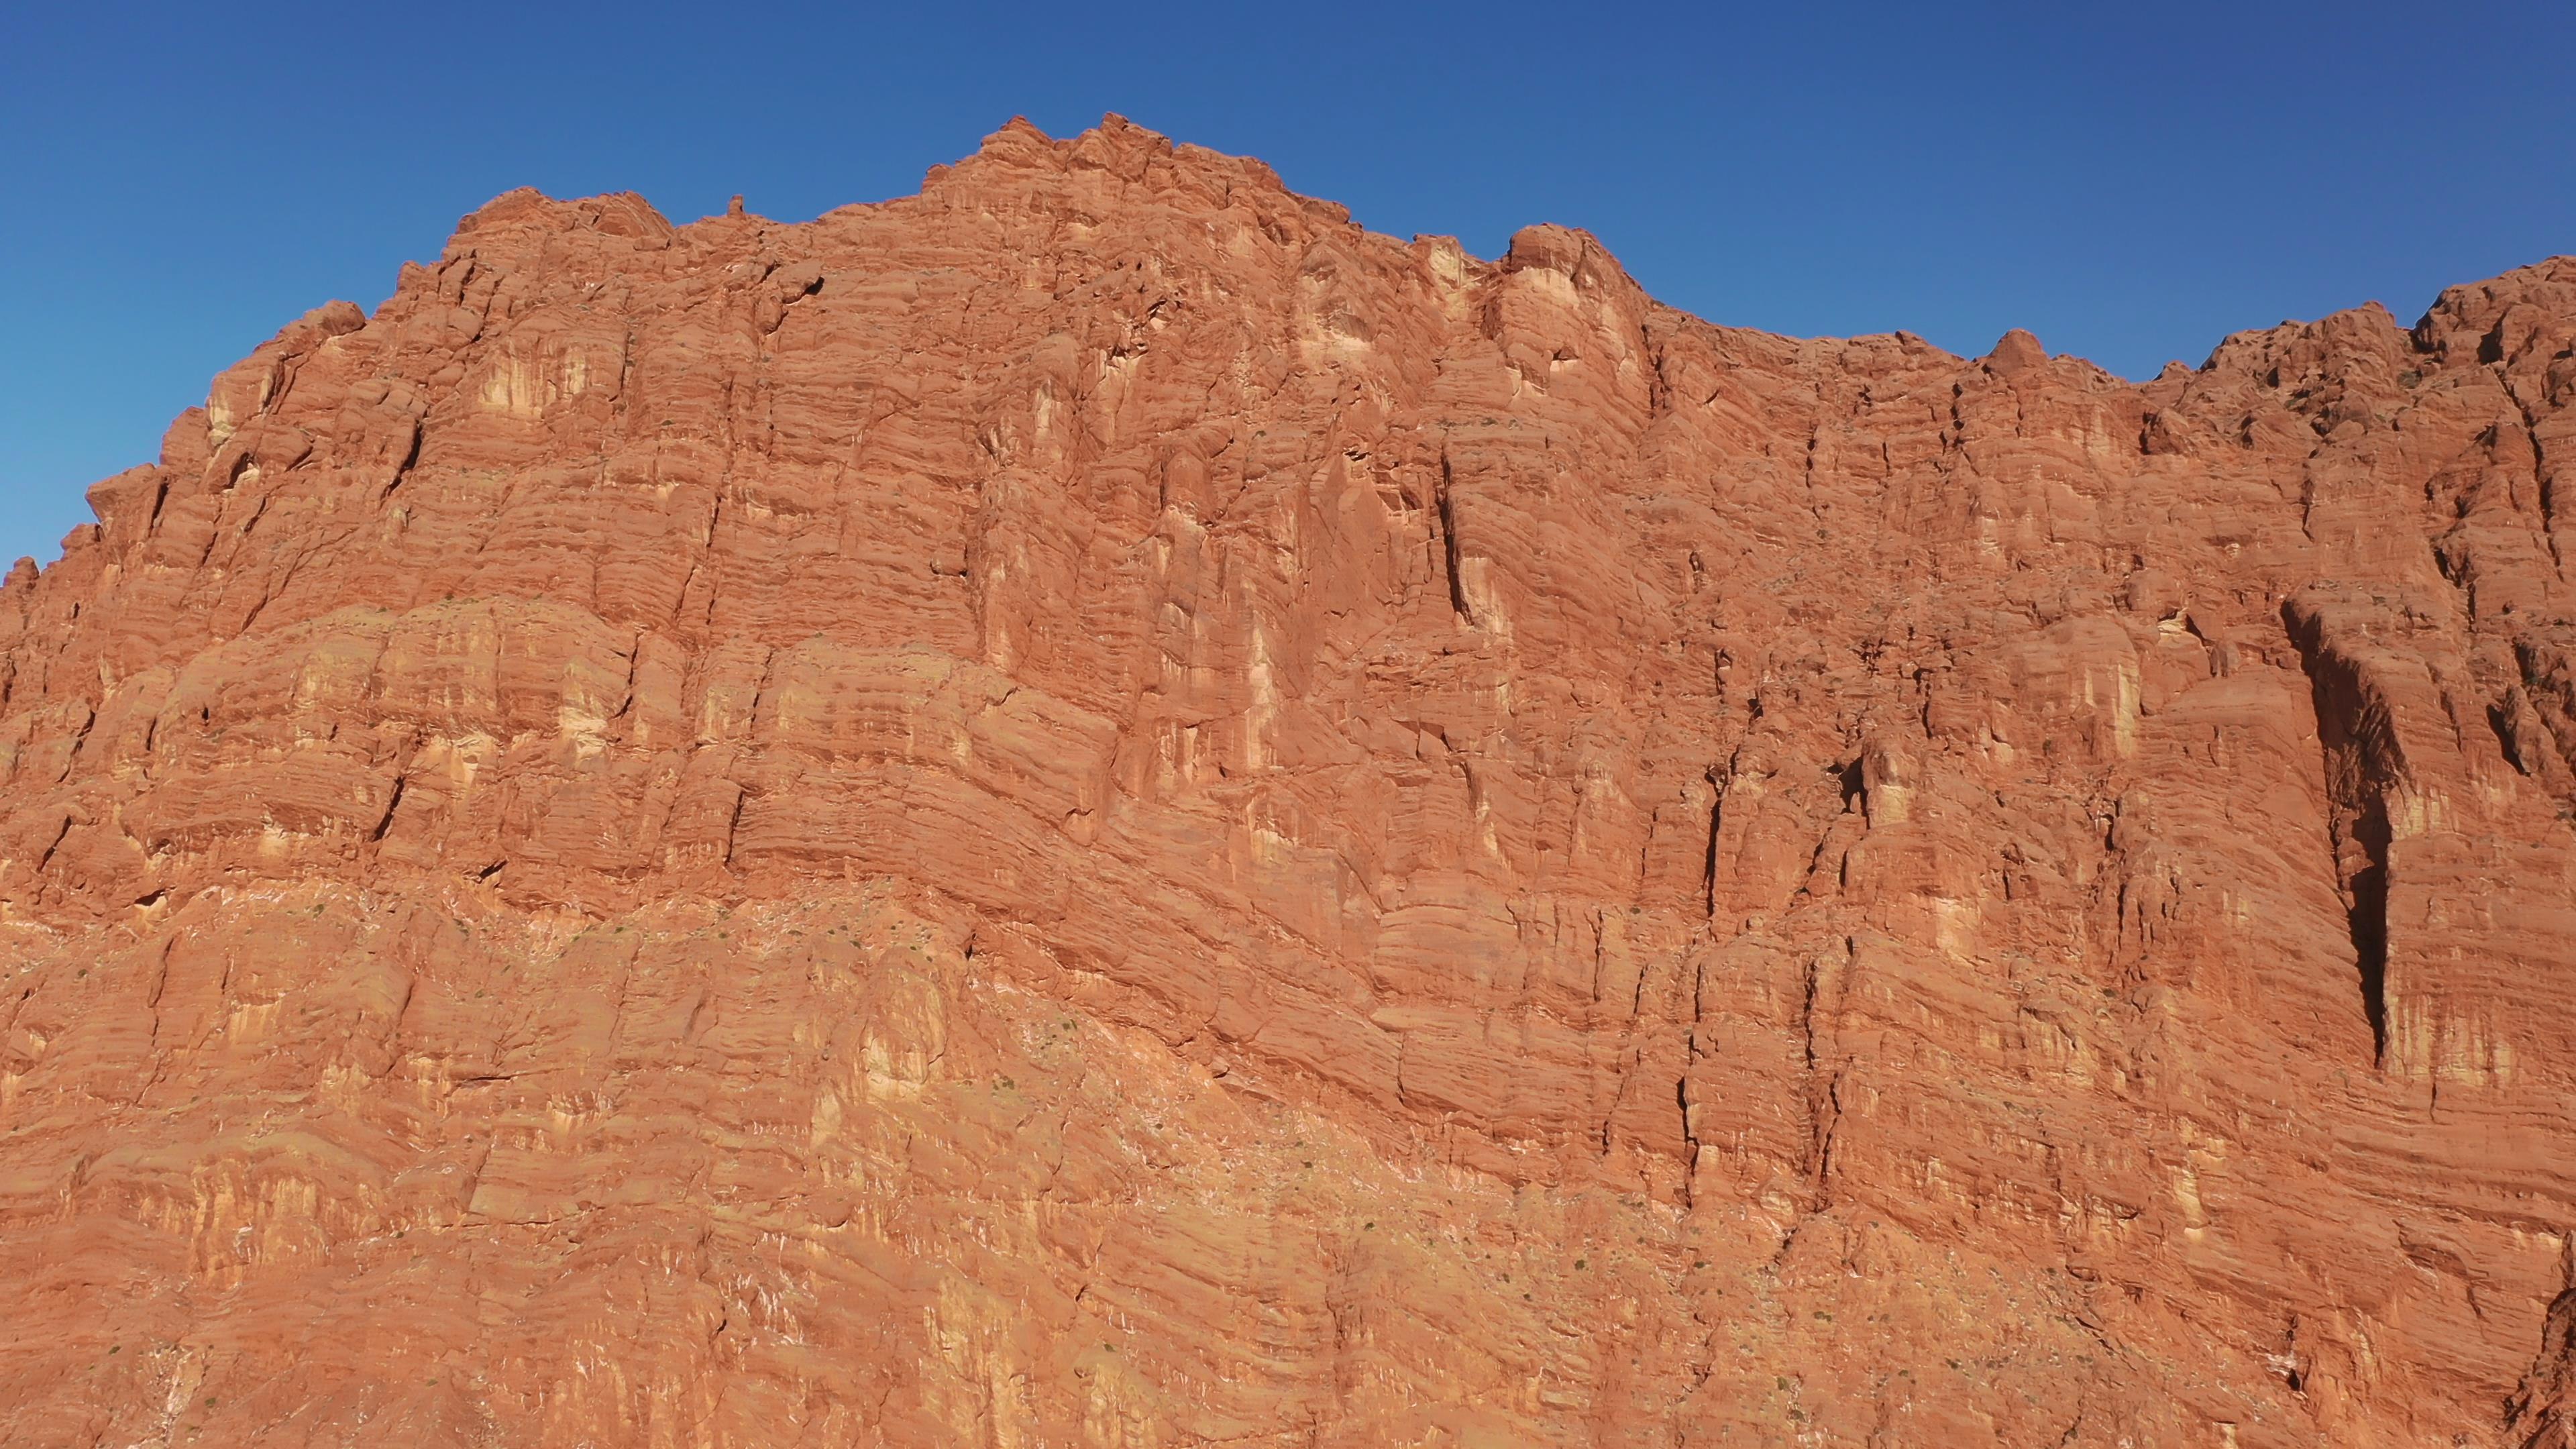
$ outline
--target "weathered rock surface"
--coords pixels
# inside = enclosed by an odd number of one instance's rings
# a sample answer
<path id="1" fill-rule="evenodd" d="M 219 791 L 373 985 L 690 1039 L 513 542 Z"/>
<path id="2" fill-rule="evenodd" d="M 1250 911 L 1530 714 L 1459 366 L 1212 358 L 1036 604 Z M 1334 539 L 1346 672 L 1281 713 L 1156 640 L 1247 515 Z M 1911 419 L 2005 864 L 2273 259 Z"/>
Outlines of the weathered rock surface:
<path id="1" fill-rule="evenodd" d="M 323 307 L 223 375 L 150 464 L 91 490 L 100 522 L 0 588 L 0 1443 L 2568 1445 L 2576 1399 L 2576 620 L 2561 499 L 2576 472 L 2576 260 L 2449 291 L 2411 332 L 2375 307 L 2227 339 L 2204 365 L 2131 386 L 2018 333 L 1971 361 L 1906 336 L 1806 342 L 1711 326 L 1654 303 L 1582 232 L 1534 227 L 1498 262 L 1369 234 L 1267 171 L 1115 122 L 1065 143 L 1015 123 L 914 197 L 790 226 L 736 214 L 674 228 L 636 197 L 497 199 L 375 313 Z"/>

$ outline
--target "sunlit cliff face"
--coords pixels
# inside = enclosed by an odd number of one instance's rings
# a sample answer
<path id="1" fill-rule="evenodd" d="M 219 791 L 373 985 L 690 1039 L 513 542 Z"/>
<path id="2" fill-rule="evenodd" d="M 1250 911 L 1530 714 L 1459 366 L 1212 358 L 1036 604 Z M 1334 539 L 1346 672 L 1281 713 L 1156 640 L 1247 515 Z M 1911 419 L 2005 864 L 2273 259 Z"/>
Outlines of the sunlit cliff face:
<path id="1" fill-rule="evenodd" d="M 1116 122 L 1062 143 L 1015 124 L 911 198 L 787 226 L 735 215 L 674 228 L 635 197 L 497 199 L 372 317 L 335 302 L 228 370 L 147 465 L 92 489 L 101 523 L 0 593 L 0 1260 L 0 1418 L 29 1443 L 2557 1445 L 2566 1442 L 2576 1153 L 2576 638 L 2557 510 L 2576 451 L 2576 262 L 2448 292 L 2411 334 L 2377 308 L 2227 339 L 2203 367 L 2132 386 L 2018 333 L 1971 361 L 1906 336 L 1804 342 L 1711 326 L 1657 305 L 1583 232 L 1534 227 L 1499 262 L 1369 234 L 1267 171 Z"/>

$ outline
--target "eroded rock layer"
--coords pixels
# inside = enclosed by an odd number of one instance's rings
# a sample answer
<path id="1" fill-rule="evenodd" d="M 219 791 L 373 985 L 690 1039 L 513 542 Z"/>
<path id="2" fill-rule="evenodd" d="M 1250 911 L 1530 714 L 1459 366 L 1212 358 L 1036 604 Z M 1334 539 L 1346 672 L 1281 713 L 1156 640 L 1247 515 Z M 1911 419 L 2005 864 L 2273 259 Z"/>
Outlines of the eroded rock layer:
<path id="1" fill-rule="evenodd" d="M 1653 302 L 1582 232 L 1534 227 L 1498 261 L 1370 234 L 1267 171 L 1115 122 L 1064 143 L 1016 123 L 913 197 L 786 226 L 739 214 L 674 228 L 636 197 L 497 199 L 379 309 L 320 308 L 222 376 L 150 464 L 91 490 L 100 522 L 0 589 L 0 1443 L 2566 1445 L 2576 1404 L 2576 629 L 2560 497 L 2576 469 L 2576 260 L 2449 291 L 2410 332 L 2377 307 L 2227 339 L 2204 365 L 2133 386 L 2017 334 L 1971 361 L 1906 336 L 1804 342 L 1708 325 Z"/>

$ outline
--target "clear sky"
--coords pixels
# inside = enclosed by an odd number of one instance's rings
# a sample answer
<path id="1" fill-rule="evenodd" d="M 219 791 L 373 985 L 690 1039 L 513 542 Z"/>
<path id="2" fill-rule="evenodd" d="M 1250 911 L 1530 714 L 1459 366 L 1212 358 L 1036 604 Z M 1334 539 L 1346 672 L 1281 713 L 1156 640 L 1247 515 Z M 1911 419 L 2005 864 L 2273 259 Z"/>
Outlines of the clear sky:
<path id="1" fill-rule="evenodd" d="M 865 5 L 129 4 L 24 0 L 0 37 L 0 557 L 54 557 L 91 481 L 153 456 L 163 428 L 220 370 L 304 310 L 336 296 L 375 306 L 405 260 L 435 256 L 459 215 L 522 183 L 562 196 L 634 189 L 678 221 L 721 210 L 730 194 L 781 220 L 904 193 L 1017 112 L 1064 136 L 1113 110 L 1176 138 L 1266 159 L 1298 190 L 1341 201 L 1378 231 L 1454 233 L 1484 256 L 1532 221 L 1590 227 L 1655 295 L 1713 320 L 1811 336 L 1906 329 L 1971 355 L 2012 325 L 2131 377 L 2204 356 L 2224 333 L 2378 299 L 2409 321 L 2444 287 L 2576 249 L 2576 3 L 1806 4 L 1587 5 Z"/>

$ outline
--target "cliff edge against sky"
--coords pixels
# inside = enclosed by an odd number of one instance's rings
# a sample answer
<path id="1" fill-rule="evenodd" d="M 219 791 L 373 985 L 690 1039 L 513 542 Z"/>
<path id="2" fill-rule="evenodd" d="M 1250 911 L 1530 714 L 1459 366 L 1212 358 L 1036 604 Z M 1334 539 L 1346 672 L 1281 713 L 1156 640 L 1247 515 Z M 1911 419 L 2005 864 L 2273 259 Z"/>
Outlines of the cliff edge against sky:
<path id="1" fill-rule="evenodd" d="M 227 370 L 146 465 L 90 490 L 100 522 L 0 587 L 0 1393 L 0 1444 L 267 1443 L 2570 1445 L 2576 1379 L 2576 617 L 2559 492 L 2576 461 L 2576 260 L 2448 291 L 2411 331 L 2377 307 L 2228 338 L 2204 364 L 2134 386 L 2017 333 L 1972 361 L 1903 335 L 1807 342 L 1712 326 L 1652 302 L 1585 233 L 1532 227 L 1497 261 L 1370 234 L 1251 163 L 1110 122 L 1068 142 L 1015 123 L 913 197 L 786 226 L 739 214 L 674 228 L 637 197 L 496 199 L 372 316 L 334 302 Z"/>

